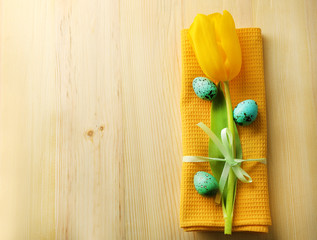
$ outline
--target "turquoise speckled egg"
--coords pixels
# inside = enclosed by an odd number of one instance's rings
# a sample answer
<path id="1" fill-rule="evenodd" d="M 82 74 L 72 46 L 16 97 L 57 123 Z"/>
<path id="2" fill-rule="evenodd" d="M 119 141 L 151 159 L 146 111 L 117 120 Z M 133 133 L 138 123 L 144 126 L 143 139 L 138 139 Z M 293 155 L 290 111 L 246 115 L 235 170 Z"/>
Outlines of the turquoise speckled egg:
<path id="1" fill-rule="evenodd" d="M 207 78 L 203 77 L 196 77 L 193 81 L 193 87 L 194 91 L 198 97 L 202 99 L 211 101 L 216 97 L 218 90 L 215 84 Z"/>
<path id="2" fill-rule="evenodd" d="M 200 171 L 196 173 L 194 177 L 194 184 L 197 191 L 200 195 L 207 196 L 215 195 L 217 192 L 219 188 L 219 186 L 217 180 L 210 174 L 206 172 Z"/>
<path id="3" fill-rule="evenodd" d="M 251 124 L 256 119 L 258 112 L 258 107 L 257 103 L 253 100 L 246 100 L 241 102 L 234 108 L 233 115 L 234 120 L 237 124 L 241 126 L 245 126 Z"/>

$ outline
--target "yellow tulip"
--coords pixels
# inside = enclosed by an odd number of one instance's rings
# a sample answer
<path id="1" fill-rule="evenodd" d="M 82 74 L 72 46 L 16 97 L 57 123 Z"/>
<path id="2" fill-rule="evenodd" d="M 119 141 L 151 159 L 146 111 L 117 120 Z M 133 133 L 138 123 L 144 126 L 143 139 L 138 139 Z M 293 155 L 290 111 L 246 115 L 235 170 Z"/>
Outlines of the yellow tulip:
<path id="1" fill-rule="evenodd" d="M 236 32 L 234 20 L 228 11 L 223 11 L 223 15 L 216 13 L 207 16 L 205 15 L 199 14 L 195 17 L 194 21 L 190 27 L 188 34 L 188 36 L 199 64 L 206 76 L 217 81 L 229 81 L 236 77 L 240 73 L 242 59 L 241 54 L 241 50 L 239 40 Z"/>

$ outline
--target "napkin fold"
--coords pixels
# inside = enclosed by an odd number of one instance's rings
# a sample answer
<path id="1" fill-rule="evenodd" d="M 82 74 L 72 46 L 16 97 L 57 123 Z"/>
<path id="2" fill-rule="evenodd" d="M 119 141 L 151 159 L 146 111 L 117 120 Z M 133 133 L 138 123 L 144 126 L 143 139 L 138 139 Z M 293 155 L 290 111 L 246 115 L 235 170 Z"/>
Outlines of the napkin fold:
<path id="1" fill-rule="evenodd" d="M 243 159 L 254 158 L 266 158 L 267 152 L 267 133 L 265 87 L 263 64 L 263 54 L 261 28 L 245 28 L 237 30 L 242 52 L 242 66 L 240 74 L 229 83 L 233 108 L 242 100 L 253 99 L 258 103 L 258 115 L 256 121 L 246 127 L 238 127 L 243 153 Z M 195 77 L 205 76 L 198 63 L 187 36 L 189 30 L 185 29 L 181 32 L 182 46 L 182 77 L 181 100 L 182 134 L 183 156 L 208 156 L 208 137 L 197 125 L 200 121 L 210 127 L 210 112 L 211 102 L 199 99 L 193 91 L 192 82 Z M 232 231 L 268 232 L 268 227 L 271 223 L 267 177 L 267 166 L 257 162 L 244 162 L 241 167 L 252 177 L 253 183 L 243 183 L 238 180 Z M 182 166 L 180 214 L 180 225 L 186 231 L 224 231 L 224 225 L 223 213 L 221 205 L 216 205 L 213 197 L 204 197 L 198 194 L 193 183 L 194 174 L 198 171 L 204 171 L 212 173 L 208 163 L 190 163 L 184 162 Z"/>

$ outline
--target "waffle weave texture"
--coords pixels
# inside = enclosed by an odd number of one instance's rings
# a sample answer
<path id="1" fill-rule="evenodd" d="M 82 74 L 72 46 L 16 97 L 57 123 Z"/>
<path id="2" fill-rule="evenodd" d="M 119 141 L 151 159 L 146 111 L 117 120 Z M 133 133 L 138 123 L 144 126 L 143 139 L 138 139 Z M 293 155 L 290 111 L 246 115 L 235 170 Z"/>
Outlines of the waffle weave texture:
<path id="1" fill-rule="evenodd" d="M 254 158 L 266 158 L 267 153 L 267 134 L 265 88 L 263 64 L 263 51 L 262 44 L 261 29 L 257 28 L 236 29 L 239 38 L 242 52 L 242 66 L 240 74 L 229 83 L 233 108 L 242 100 L 251 99 L 256 101 L 258 105 L 258 115 L 256 120 L 250 125 L 246 127 L 238 127 L 243 153 L 243 159 Z M 181 101 L 183 156 L 208 156 L 208 137 L 196 124 L 202 122 L 210 127 L 210 113 L 211 103 L 197 97 L 193 91 L 192 82 L 195 77 L 201 76 L 205 76 L 198 63 L 187 36 L 189 30 L 185 29 L 181 32 L 182 46 L 182 78 Z M 268 227 L 271 223 L 269 204 L 269 199 L 267 177 L 267 169 L 266 165 L 256 162 L 242 163 L 243 169 L 252 177 L 253 183 L 244 183 L 238 181 L 232 231 L 268 232 Z M 180 218 L 180 225 L 186 231 L 224 231 L 224 225 L 223 214 L 221 205 L 216 205 L 213 198 L 203 197 L 196 192 L 193 182 L 194 175 L 198 171 L 205 171 L 211 173 L 209 163 L 183 163 L 182 168 L 181 191 Z"/>

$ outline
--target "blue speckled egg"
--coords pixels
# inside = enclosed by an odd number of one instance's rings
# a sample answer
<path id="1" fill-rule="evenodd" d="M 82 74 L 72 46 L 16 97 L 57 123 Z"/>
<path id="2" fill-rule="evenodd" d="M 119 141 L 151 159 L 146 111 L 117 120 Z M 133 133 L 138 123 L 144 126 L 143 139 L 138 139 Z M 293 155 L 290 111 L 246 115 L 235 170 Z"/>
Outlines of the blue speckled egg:
<path id="1" fill-rule="evenodd" d="M 197 191 L 200 195 L 207 196 L 215 195 L 217 192 L 219 188 L 219 186 L 217 180 L 210 174 L 206 172 L 200 171 L 196 173 L 194 177 L 194 184 Z"/>
<path id="2" fill-rule="evenodd" d="M 216 97 L 218 90 L 215 84 L 207 78 L 203 77 L 196 77 L 193 81 L 193 87 L 194 91 L 198 97 L 202 99 L 211 101 Z"/>
<path id="3" fill-rule="evenodd" d="M 234 108 L 233 115 L 234 120 L 238 125 L 242 126 L 246 126 L 252 123 L 256 119 L 258 112 L 258 107 L 257 103 L 253 100 L 246 100 L 241 102 Z"/>

